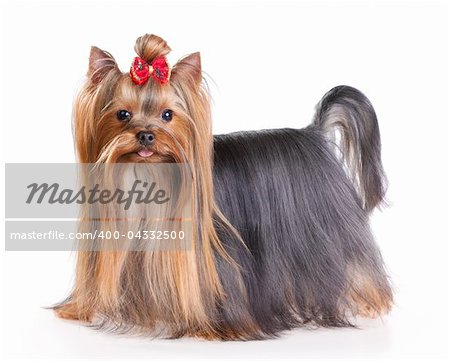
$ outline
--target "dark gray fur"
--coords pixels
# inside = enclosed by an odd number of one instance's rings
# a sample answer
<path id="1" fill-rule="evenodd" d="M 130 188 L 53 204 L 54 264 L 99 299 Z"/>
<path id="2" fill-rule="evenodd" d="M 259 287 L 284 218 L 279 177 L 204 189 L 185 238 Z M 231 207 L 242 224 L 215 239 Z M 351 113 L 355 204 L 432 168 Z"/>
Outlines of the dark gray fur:
<path id="1" fill-rule="evenodd" d="M 352 290 L 370 305 L 373 300 L 361 290 L 361 279 L 371 285 L 381 298 L 391 300 L 392 294 L 381 256 L 372 236 L 368 221 L 368 213 L 384 199 L 384 174 L 381 163 L 379 130 L 375 113 L 370 103 L 362 93 L 352 87 L 340 86 L 329 91 L 319 104 L 313 124 L 304 129 L 285 129 L 241 132 L 215 136 L 214 181 L 216 199 L 221 210 L 241 235 L 246 247 L 240 241 L 217 225 L 220 238 L 226 249 L 242 270 L 248 301 L 243 298 L 236 283 L 236 273 L 227 262 L 217 256 L 217 268 L 227 295 L 227 304 L 220 305 L 214 318 L 218 328 L 234 329 L 245 328 L 245 322 L 250 319 L 261 329 L 249 338 L 262 338 L 275 335 L 280 331 L 306 324 L 329 326 L 347 326 L 352 324 L 349 314 L 355 308 L 348 296 Z M 342 130 L 338 155 L 333 135 L 336 130 Z M 359 276 L 355 279 L 350 271 L 355 269 Z M 371 304 L 376 310 L 379 305 Z"/>

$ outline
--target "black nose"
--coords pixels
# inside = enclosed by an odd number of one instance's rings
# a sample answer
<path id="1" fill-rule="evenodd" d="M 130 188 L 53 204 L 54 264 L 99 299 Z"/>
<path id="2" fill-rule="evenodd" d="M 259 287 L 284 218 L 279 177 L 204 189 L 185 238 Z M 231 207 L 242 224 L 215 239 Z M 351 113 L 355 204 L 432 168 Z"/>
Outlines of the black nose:
<path id="1" fill-rule="evenodd" d="M 142 131 L 137 134 L 137 138 L 138 138 L 140 144 L 145 146 L 150 145 L 155 142 L 155 135 L 153 134 L 155 133 Z"/>

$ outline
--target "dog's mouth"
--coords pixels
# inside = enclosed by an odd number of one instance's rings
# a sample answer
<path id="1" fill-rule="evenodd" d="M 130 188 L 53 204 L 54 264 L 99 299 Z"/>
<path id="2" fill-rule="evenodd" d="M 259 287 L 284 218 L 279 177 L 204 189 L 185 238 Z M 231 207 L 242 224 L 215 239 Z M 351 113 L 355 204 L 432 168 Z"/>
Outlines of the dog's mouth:
<path id="1" fill-rule="evenodd" d="M 149 163 L 175 163 L 177 162 L 171 154 L 165 153 L 160 152 L 155 146 L 148 146 L 140 145 L 133 149 L 129 149 L 129 152 L 123 154 L 118 157 L 117 162 L 122 163 L 122 162 L 137 163 L 142 163 L 140 162 Z"/>
<path id="2" fill-rule="evenodd" d="M 154 153 L 154 152 L 146 148 L 143 148 L 138 151 L 137 152 L 138 155 L 143 158 L 147 158 L 151 157 Z"/>

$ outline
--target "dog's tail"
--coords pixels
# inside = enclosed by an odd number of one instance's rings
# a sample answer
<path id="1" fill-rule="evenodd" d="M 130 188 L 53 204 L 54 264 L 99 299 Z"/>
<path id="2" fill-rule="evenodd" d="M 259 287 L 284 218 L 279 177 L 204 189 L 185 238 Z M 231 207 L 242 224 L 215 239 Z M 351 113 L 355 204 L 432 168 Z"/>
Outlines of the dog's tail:
<path id="1" fill-rule="evenodd" d="M 330 90 L 322 99 L 317 106 L 313 126 L 318 128 L 335 145 L 348 173 L 361 197 L 365 209 L 369 212 L 383 202 L 386 188 L 386 179 L 381 160 L 381 144 L 377 118 L 373 106 L 365 95 L 357 89 L 347 86 L 339 86 Z"/>

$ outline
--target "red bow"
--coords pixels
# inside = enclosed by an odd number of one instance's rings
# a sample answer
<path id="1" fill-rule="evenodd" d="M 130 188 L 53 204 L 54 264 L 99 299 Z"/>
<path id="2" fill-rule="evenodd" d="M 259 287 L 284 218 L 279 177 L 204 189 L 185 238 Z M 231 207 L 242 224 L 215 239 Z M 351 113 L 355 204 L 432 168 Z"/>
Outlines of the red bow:
<path id="1" fill-rule="evenodd" d="M 156 57 L 150 65 L 143 59 L 139 57 L 135 57 L 130 70 L 130 74 L 131 78 L 136 84 L 141 85 L 145 83 L 151 75 L 156 80 L 162 84 L 166 84 L 169 79 L 169 67 L 166 60 L 164 56 L 159 56 L 161 57 Z"/>

